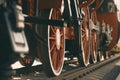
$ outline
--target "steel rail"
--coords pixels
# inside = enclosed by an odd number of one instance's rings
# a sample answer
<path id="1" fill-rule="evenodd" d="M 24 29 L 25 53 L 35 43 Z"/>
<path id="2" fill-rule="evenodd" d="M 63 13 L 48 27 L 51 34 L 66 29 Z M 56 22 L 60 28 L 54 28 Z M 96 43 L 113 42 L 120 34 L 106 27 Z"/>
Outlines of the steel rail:
<path id="1" fill-rule="evenodd" d="M 74 64 L 72 65 L 76 65 L 76 67 L 72 66 L 73 67 L 69 66 L 66 66 L 68 65 L 64 66 L 64 67 L 61 75 L 56 77 L 51 77 L 51 78 L 46 76 L 43 70 L 41 69 L 43 69 L 41 65 L 40 67 L 39 65 L 34 67 L 28 68 L 23 68 L 20 70 L 21 69 L 16 70 L 16 73 L 20 74 L 24 74 L 21 76 L 19 76 L 19 79 L 15 79 L 14 76 L 12 80 L 24 80 L 28 79 L 33 80 L 78 80 L 88 74 L 92 72 L 96 71 L 100 68 L 106 65 L 108 65 L 108 64 L 113 62 L 114 61 L 119 59 L 120 58 L 120 54 L 115 54 L 115 56 L 113 56 L 110 58 L 104 61 L 96 63 L 97 64 L 92 64 L 87 67 L 79 67 L 79 65 L 77 64 L 72 63 Z M 28 74 L 29 72 L 29 76 Z"/>

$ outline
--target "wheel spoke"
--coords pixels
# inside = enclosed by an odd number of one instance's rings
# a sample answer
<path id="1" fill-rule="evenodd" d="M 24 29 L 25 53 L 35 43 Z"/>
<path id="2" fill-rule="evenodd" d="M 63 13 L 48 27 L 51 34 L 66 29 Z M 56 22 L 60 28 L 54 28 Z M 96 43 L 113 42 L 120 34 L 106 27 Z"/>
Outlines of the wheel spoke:
<path id="1" fill-rule="evenodd" d="M 51 31 L 51 33 L 52 31 L 54 35 L 55 34 L 55 30 L 54 27 L 50 27 Z"/>
<path id="2" fill-rule="evenodd" d="M 52 60 L 53 66 L 56 71 L 57 67 L 56 68 L 57 61 L 57 56 L 54 52 L 54 57 L 52 54 Z"/>
<path id="3" fill-rule="evenodd" d="M 55 45 L 57 44 L 53 43 L 50 49 L 50 54 L 52 52 L 55 47 L 56 49 Z"/>
<path id="4" fill-rule="evenodd" d="M 58 51 L 57 56 L 57 60 L 56 67 L 59 67 L 60 64 L 57 64 L 62 62 L 60 62 L 61 60 L 60 52 L 58 50 L 57 53 Z"/>
<path id="5" fill-rule="evenodd" d="M 49 37 L 50 40 L 55 40 L 55 37 Z"/>
<path id="6" fill-rule="evenodd" d="M 84 28 L 82 28 L 82 32 L 86 32 Z"/>
<path id="7" fill-rule="evenodd" d="M 87 35 L 85 34 L 83 34 L 82 37 L 83 38 Z"/>

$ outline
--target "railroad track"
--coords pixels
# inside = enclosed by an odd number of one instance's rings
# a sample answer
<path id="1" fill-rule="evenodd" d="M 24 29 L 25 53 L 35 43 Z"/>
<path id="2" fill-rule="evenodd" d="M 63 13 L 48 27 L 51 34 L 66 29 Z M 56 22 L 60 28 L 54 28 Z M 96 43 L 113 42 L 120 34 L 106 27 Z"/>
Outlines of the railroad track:
<path id="1" fill-rule="evenodd" d="M 85 80 L 97 80 L 98 77 L 100 79 L 104 76 L 100 77 L 100 76 L 104 74 L 99 75 L 98 73 L 97 78 L 96 77 L 96 76 L 91 77 L 86 75 L 88 75 L 89 75 L 94 72 L 98 70 L 104 66 L 105 66 L 119 59 L 120 57 L 120 53 L 118 54 L 116 54 L 110 58 L 106 60 L 99 63 L 94 64 L 94 65 L 92 64 L 85 68 L 86 67 L 80 67 L 78 63 L 77 65 L 77 62 L 73 62 L 75 63 L 71 62 L 69 65 L 67 62 L 67 65 L 66 63 L 64 67 L 61 75 L 56 77 L 48 77 L 46 76 L 44 70 L 43 72 L 43 68 L 42 65 L 40 65 L 32 67 L 26 68 L 16 69 L 15 72 L 16 72 L 15 76 L 13 76 L 12 80 L 80 80 L 78 79 Z M 86 79 L 85 75 L 86 76 L 88 77 Z"/>

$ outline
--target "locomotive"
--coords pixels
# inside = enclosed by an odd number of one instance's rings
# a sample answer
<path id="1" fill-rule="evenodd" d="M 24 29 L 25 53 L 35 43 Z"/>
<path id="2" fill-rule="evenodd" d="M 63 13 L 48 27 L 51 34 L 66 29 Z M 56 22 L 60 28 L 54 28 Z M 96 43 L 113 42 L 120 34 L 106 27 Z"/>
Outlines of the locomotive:
<path id="1" fill-rule="evenodd" d="M 67 57 L 77 57 L 79 63 L 81 67 L 86 67 L 90 64 L 102 61 L 105 59 L 109 58 L 111 55 L 110 50 L 117 44 L 119 37 L 119 30 L 117 16 L 117 11 L 115 6 L 112 0 L 51 0 L 53 1 L 47 0 L 2 0 L 0 3 L 0 36 L 1 34 L 0 42 L 0 46 L 2 50 L 0 50 L 0 71 L 4 73 L 8 73 L 8 69 L 11 69 L 10 66 L 12 64 L 17 60 L 19 60 L 21 64 L 27 67 L 31 66 L 34 60 L 34 59 L 38 58 L 42 63 L 45 71 L 48 76 L 59 76 L 61 73 L 64 63 L 64 58 Z M 65 51 L 69 51 L 69 54 L 66 54 Z"/>

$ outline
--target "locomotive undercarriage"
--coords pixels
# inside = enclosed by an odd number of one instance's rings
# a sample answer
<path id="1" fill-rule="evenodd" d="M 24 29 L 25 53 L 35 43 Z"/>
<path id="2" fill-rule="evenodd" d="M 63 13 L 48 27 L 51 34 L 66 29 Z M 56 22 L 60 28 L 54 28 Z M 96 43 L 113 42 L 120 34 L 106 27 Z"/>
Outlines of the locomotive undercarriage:
<path id="1" fill-rule="evenodd" d="M 5 51 L 5 54 L 1 54 L 2 57 L 5 57 L 5 55 L 9 55 L 7 57 L 12 54 L 12 60 L 10 57 L 10 63 L 5 61 L 7 60 L 8 62 L 8 59 L 2 59 L 0 60 L 3 61 L 9 66 L 14 62 L 20 58 L 20 60 L 21 64 L 27 67 L 31 66 L 35 58 L 39 58 L 40 60 L 43 64 L 45 70 L 49 77 L 50 76 L 57 76 L 61 73 L 64 62 L 64 55 L 68 55 L 66 57 L 71 59 L 75 57 L 77 57 L 80 66 L 88 66 L 91 62 L 93 63 L 97 63 L 95 62 L 100 61 L 108 57 L 106 53 L 108 51 L 109 44 L 111 43 L 112 37 L 112 29 L 109 25 L 105 25 L 105 23 L 100 23 L 102 24 L 102 29 L 100 29 L 101 25 L 97 25 L 90 19 L 89 12 L 89 8 L 85 8 L 90 6 L 87 6 L 89 5 L 82 7 L 82 8 L 86 10 L 82 10 L 80 6 L 78 9 L 77 3 L 78 5 L 80 3 L 73 0 L 62 0 L 62 4 L 60 8 L 55 8 L 45 9 L 39 10 L 38 5 L 39 7 L 39 0 L 36 0 L 35 7 L 35 13 L 31 15 L 30 13 L 26 15 L 23 14 L 21 8 L 18 10 L 9 5 L 11 5 L 11 3 L 6 7 L 6 5 L 1 5 L 0 10 L 1 10 L 0 17 L 2 17 L 2 19 L 6 19 L 3 21 L 1 20 L 1 30 L 4 30 L 4 32 L 0 30 L 1 34 L 5 35 L 1 41 L 6 41 L 6 37 L 13 42 L 8 41 L 8 45 L 13 45 L 13 49 L 12 47 L 7 50 L 11 50 L 9 52 Z M 14 45 L 20 45 L 20 48 L 22 45 L 23 50 L 16 50 L 17 47 Z M 16 21 L 20 21 L 23 26 L 16 26 L 19 22 Z M 70 54 L 65 54 L 65 50 L 70 52 Z M 8 14 L 4 16 L 3 15 L 5 14 L 4 11 Z M 21 37 L 20 41 L 17 37 Z M 2 26 L 5 26 L 5 29 L 2 28 Z M 5 45 L 2 42 L 1 45 Z M 6 50 L 8 46 L 4 48 Z M 13 15 L 11 16 L 13 17 L 9 16 L 8 15 Z M 0 65 L 1 64 L 3 64 L 1 61 Z M 18 16 L 21 15 L 21 17 Z M 89 3 L 90 4 L 93 2 Z M 13 24 L 16 23 L 15 25 Z M 8 30 L 7 32 L 5 31 Z M 12 35 L 7 35 L 10 34 Z M 4 67 L 7 65 L 3 66 Z"/>

